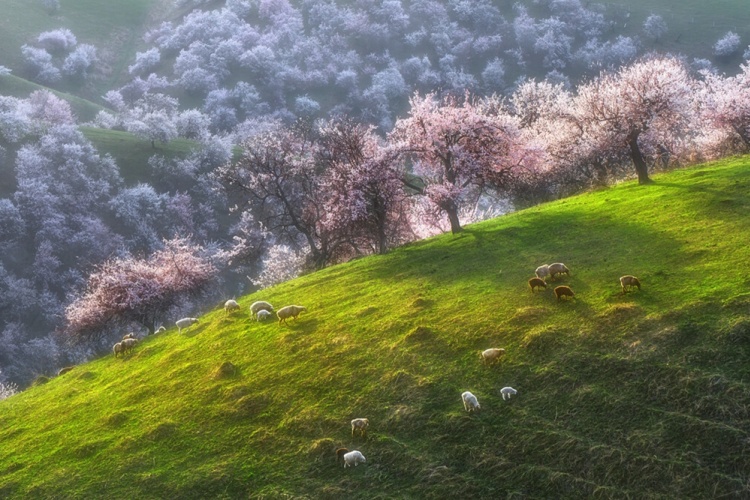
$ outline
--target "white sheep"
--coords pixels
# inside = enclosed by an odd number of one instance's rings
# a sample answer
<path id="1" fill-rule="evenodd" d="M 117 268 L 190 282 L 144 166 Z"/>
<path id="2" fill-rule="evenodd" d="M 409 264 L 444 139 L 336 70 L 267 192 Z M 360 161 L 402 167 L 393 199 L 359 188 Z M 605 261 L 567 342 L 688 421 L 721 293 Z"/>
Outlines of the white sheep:
<path id="1" fill-rule="evenodd" d="M 182 328 L 187 328 L 193 324 L 198 322 L 197 318 L 186 317 L 181 319 L 176 322 L 176 326 L 178 327 L 178 333 L 181 333 Z"/>
<path id="2" fill-rule="evenodd" d="M 354 450 L 343 455 L 344 463 L 344 468 L 350 467 L 352 464 L 356 466 L 360 463 L 365 463 L 366 459 L 360 451 Z"/>
<path id="3" fill-rule="evenodd" d="M 565 264 L 561 263 L 553 263 L 548 266 L 548 270 L 550 274 L 551 278 L 555 278 L 557 274 L 563 274 L 570 275 L 570 271 Z"/>
<path id="4" fill-rule="evenodd" d="M 118 355 L 124 352 L 124 348 L 121 342 L 119 342 L 113 345 L 113 352 L 116 358 Z"/>
<path id="5" fill-rule="evenodd" d="M 166 327 L 162 325 L 155 331 L 155 333 L 159 333 L 164 332 L 166 331 Z"/>
<path id="6" fill-rule="evenodd" d="M 123 336 L 122 340 L 131 339 L 135 339 L 135 333 L 131 332 Z"/>
<path id="7" fill-rule="evenodd" d="M 256 316 L 259 311 L 262 310 L 273 312 L 274 310 L 273 306 L 269 303 L 265 301 L 257 301 L 250 305 L 250 312 L 252 317 Z"/>
<path id="8" fill-rule="evenodd" d="M 307 311 L 306 307 L 302 306 L 294 305 L 290 305 L 282 308 L 277 311 L 277 315 L 279 319 L 279 324 L 283 322 L 286 323 L 286 319 L 291 318 L 297 319 L 298 315 L 302 312 L 306 312 Z"/>
<path id="9" fill-rule="evenodd" d="M 518 391 L 511 387 L 503 387 L 500 391 L 504 400 L 509 399 L 510 399 L 511 395 L 516 395 Z"/>
<path id="10" fill-rule="evenodd" d="M 267 310 L 259 310 L 257 313 L 257 321 L 263 321 L 268 319 L 272 317 L 272 312 L 271 312 Z"/>
<path id="11" fill-rule="evenodd" d="M 501 357 L 505 355 L 505 349 L 501 348 L 491 348 L 484 350 L 481 354 L 482 360 L 486 363 L 492 362 L 497 360 Z"/>
<path id="12" fill-rule="evenodd" d="M 130 351 L 132 352 L 132 350 L 139 341 L 137 340 L 139 339 L 132 338 L 123 339 L 120 343 L 122 346 L 123 353 Z"/>
<path id="13" fill-rule="evenodd" d="M 240 307 L 238 303 L 234 299 L 230 299 L 225 302 L 224 306 L 225 314 L 227 314 L 233 311 L 241 310 L 240 309 Z"/>
<path id="14" fill-rule="evenodd" d="M 471 392 L 467 391 L 462 393 L 462 398 L 466 411 L 472 412 L 480 409 L 480 405 L 476 397 Z"/>
<path id="15" fill-rule="evenodd" d="M 356 418 L 351 421 L 352 433 L 352 437 L 354 437 L 357 431 L 362 437 L 366 436 L 367 429 L 369 426 L 369 419 L 365 418 Z"/>
<path id="16" fill-rule="evenodd" d="M 538 267 L 537 267 L 535 271 L 535 275 L 539 278 L 543 280 L 545 280 L 550 274 L 549 266 L 547 265 L 542 265 Z"/>

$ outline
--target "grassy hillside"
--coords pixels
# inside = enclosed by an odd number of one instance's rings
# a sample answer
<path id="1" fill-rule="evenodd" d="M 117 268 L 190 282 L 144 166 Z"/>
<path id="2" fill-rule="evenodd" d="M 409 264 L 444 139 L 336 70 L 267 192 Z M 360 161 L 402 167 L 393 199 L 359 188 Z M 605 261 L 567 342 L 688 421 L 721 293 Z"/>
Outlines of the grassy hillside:
<path id="1" fill-rule="evenodd" d="M 166 8 L 172 3 L 159 0 L 131 0 L 124 2 L 109 0 L 61 0 L 59 14 L 53 15 L 47 13 L 39 0 L 3 0 L 2 5 L 5 12 L 10 13 L 0 17 L 0 52 L 2 64 L 13 69 L 19 76 L 23 76 L 23 61 L 21 55 L 21 45 L 33 43 L 40 32 L 61 28 L 68 28 L 75 34 L 79 43 L 88 43 L 97 47 L 98 55 L 102 63 L 93 86 L 89 89 L 71 87 L 64 90 L 77 94 L 85 93 L 88 98 L 97 98 L 108 90 L 124 83 L 127 76 L 127 66 L 132 63 L 136 50 L 142 50 L 142 36 L 154 19 L 164 14 Z"/>
<path id="2" fill-rule="evenodd" d="M 739 35 L 742 41 L 740 53 L 719 65 L 727 72 L 736 73 L 739 64 L 742 60 L 741 54 L 750 43 L 750 10 L 744 0 L 719 0 L 708 2 L 701 0 L 657 0 L 643 1 L 601 0 L 609 13 L 631 13 L 629 17 L 622 18 L 622 24 L 615 28 L 625 35 L 635 33 L 641 36 L 643 23 L 650 14 L 660 14 L 668 25 L 668 32 L 660 42 L 647 46 L 648 49 L 684 54 L 693 57 L 713 59 L 712 47 L 717 40 L 725 35 L 727 31 L 733 31 Z"/>
<path id="3" fill-rule="evenodd" d="M 750 157 L 657 176 L 652 186 L 631 183 L 537 207 L 470 227 L 461 236 L 446 235 L 328 269 L 240 299 L 242 313 L 227 317 L 218 307 L 180 336 L 174 329 L 146 340 L 124 360 L 108 355 L 0 403 L 0 497 L 123 498 L 439 498 L 454 497 L 513 498 L 650 497 L 689 498 L 747 497 L 750 465 L 750 280 L 744 270 L 749 260 Z M 559 279 L 578 293 L 574 300 L 557 304 L 550 289 L 533 295 L 525 284 L 538 264 L 565 261 L 573 275 Z M 307 305 L 310 311 L 288 326 L 251 322 L 246 309 L 256 299 Z M 349 470 L 336 463 L 332 451 L 339 445 L 362 451 L 368 463 Z M 478 351 L 493 346 L 507 349 L 505 360 L 494 366 L 483 366 Z M 628 272 L 641 278 L 644 289 L 622 296 L 617 279 Z M 371 420 L 369 438 L 351 438 L 348 421 L 359 416 Z M 477 395 L 483 409 L 474 415 L 464 411 L 459 394 L 466 389 Z M 509 384 L 520 393 L 504 402 L 498 390 Z"/>
<path id="4" fill-rule="evenodd" d="M 0 75 L 0 95 L 22 98 L 26 98 L 35 91 L 40 90 L 49 90 L 58 97 L 65 100 L 69 103 L 74 114 L 78 122 L 82 122 L 93 121 L 99 111 L 106 109 L 102 106 L 94 103 L 71 94 L 57 91 L 10 74 L 11 75 Z"/>

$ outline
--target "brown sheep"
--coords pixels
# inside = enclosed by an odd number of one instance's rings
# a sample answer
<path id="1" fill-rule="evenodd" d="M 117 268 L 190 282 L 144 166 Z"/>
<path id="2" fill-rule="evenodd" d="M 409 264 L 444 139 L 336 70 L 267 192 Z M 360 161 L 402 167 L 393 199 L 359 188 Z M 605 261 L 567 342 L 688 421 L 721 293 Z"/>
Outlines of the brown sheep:
<path id="1" fill-rule="evenodd" d="M 548 266 L 549 273 L 551 278 L 555 279 L 557 274 L 566 274 L 568 277 L 570 274 L 570 270 L 562 263 L 553 263 Z"/>
<path id="2" fill-rule="evenodd" d="M 338 448 L 334 451 L 337 457 L 337 462 L 343 462 L 343 456 L 350 451 L 349 449 L 345 448 L 341 447 L 343 448 Z"/>
<path id="3" fill-rule="evenodd" d="M 535 277 L 530 279 L 529 279 L 528 283 L 531 289 L 532 293 L 534 292 L 534 288 L 537 287 L 541 287 L 546 289 L 547 286 L 545 281 L 544 280 L 540 278 Z"/>
<path id="4" fill-rule="evenodd" d="M 570 297 L 574 297 L 575 295 L 571 288 L 567 286 L 557 286 L 559 287 L 555 287 L 554 292 L 556 297 L 558 301 L 564 296 Z"/>
<path id="5" fill-rule="evenodd" d="M 620 281 L 623 293 L 624 295 L 626 292 L 628 287 L 633 288 L 631 287 L 636 286 L 640 291 L 641 287 L 640 281 L 635 276 L 629 275 L 625 275 L 620 278 Z"/>

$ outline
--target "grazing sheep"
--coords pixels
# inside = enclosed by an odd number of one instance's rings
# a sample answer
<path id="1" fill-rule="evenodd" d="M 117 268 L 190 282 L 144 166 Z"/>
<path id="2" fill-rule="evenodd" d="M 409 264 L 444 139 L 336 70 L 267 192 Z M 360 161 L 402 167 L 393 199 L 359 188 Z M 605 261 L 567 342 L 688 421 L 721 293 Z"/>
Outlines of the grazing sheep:
<path id="1" fill-rule="evenodd" d="M 117 356 L 118 358 L 118 354 L 124 353 L 124 348 L 122 344 L 122 342 L 119 342 L 113 345 L 113 352 L 116 358 Z"/>
<path id="2" fill-rule="evenodd" d="M 123 353 L 130 351 L 131 353 L 135 345 L 139 342 L 137 339 L 133 338 L 129 338 L 120 342 L 121 346 L 122 344 L 122 349 Z"/>
<path id="3" fill-rule="evenodd" d="M 336 448 L 335 453 L 337 457 L 337 462 L 342 461 L 345 454 L 349 453 L 350 451 L 349 449 L 345 448 L 341 447 L 343 448 Z"/>
<path id="4" fill-rule="evenodd" d="M 166 327 L 162 326 L 160 326 L 155 332 L 155 333 L 159 333 L 164 332 L 166 331 Z"/>
<path id="5" fill-rule="evenodd" d="M 490 348 L 485 350 L 481 354 L 482 360 L 486 363 L 492 362 L 498 360 L 505 355 L 505 349 L 501 348 Z"/>
<path id="6" fill-rule="evenodd" d="M 355 450 L 344 454 L 343 456 L 344 462 L 344 468 L 349 467 L 352 465 L 356 466 L 360 463 L 365 463 L 366 459 L 365 458 L 360 451 Z"/>
<path id="7" fill-rule="evenodd" d="M 466 411 L 471 412 L 475 410 L 480 410 L 480 405 L 476 397 L 471 393 L 471 392 L 467 391 L 462 393 L 462 398 Z"/>
<path id="8" fill-rule="evenodd" d="M 543 279 L 535 277 L 536 278 L 533 278 L 529 279 L 528 283 L 531 289 L 532 293 L 534 292 L 534 288 L 537 287 L 541 287 L 546 289 L 547 286 L 545 281 Z"/>
<path id="9" fill-rule="evenodd" d="M 538 278 L 543 280 L 550 275 L 549 269 L 549 265 L 542 265 L 538 267 L 537 267 L 535 271 L 535 274 Z"/>
<path id="10" fill-rule="evenodd" d="M 366 436 L 367 429 L 369 426 L 369 419 L 365 418 L 356 418 L 351 421 L 352 433 L 352 437 L 354 437 L 357 431 L 362 437 Z"/>
<path id="11" fill-rule="evenodd" d="M 625 275 L 620 278 L 620 281 L 623 293 L 624 295 L 626 292 L 628 287 L 632 288 L 634 286 L 641 290 L 641 285 L 639 279 L 634 276 L 630 275 Z"/>
<path id="12" fill-rule="evenodd" d="M 187 328 L 193 324 L 198 322 L 198 318 L 193 318 L 188 317 L 180 319 L 176 323 L 177 328 L 178 326 L 178 333 L 181 333 L 182 328 Z"/>
<path id="13" fill-rule="evenodd" d="M 233 311 L 237 311 L 241 309 L 239 305 L 235 300 L 231 299 L 226 301 L 224 305 L 225 315 Z"/>
<path id="14" fill-rule="evenodd" d="M 272 317 L 272 312 L 271 312 L 267 310 L 259 310 L 257 314 L 257 321 L 263 321 L 268 319 Z"/>
<path id="15" fill-rule="evenodd" d="M 566 286 L 557 286 L 559 287 L 555 287 L 554 292 L 557 299 L 559 301 L 563 296 L 574 297 L 574 293 L 570 287 Z"/>
<path id="16" fill-rule="evenodd" d="M 71 371 L 74 369 L 74 366 L 70 366 L 62 368 L 58 371 L 58 376 L 62 375 Z"/>
<path id="17" fill-rule="evenodd" d="M 566 274 L 568 277 L 570 274 L 570 270 L 562 263 L 554 263 L 547 266 L 551 277 L 553 280 L 557 274 Z"/>
<path id="18" fill-rule="evenodd" d="M 511 395 L 516 395 L 518 391 L 511 387 L 503 387 L 500 391 L 504 400 L 509 399 L 510 399 Z"/>
<path id="19" fill-rule="evenodd" d="M 135 333 L 131 332 L 123 336 L 122 340 L 131 339 L 135 339 Z"/>
<path id="20" fill-rule="evenodd" d="M 275 311 L 273 307 L 270 303 L 263 301 L 255 301 L 250 307 L 251 317 L 254 317 L 261 310 L 266 310 L 271 312 Z"/>
<path id="21" fill-rule="evenodd" d="M 290 305 L 282 308 L 277 311 L 277 315 L 279 319 L 279 324 L 283 322 L 286 323 L 286 319 L 291 318 L 297 319 L 298 315 L 302 312 L 306 312 L 307 310 L 305 306 Z"/>

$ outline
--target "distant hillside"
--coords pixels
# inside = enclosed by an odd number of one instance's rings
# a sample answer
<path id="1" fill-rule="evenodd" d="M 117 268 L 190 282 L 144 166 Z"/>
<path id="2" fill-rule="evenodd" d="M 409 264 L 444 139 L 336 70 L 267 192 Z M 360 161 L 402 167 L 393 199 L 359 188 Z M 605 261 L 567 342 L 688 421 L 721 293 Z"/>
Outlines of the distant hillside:
<path id="1" fill-rule="evenodd" d="M 109 355 L 0 402 L 0 496 L 8 498 L 56 497 L 75 498 L 381 498 L 509 497 L 562 498 L 604 497 L 735 498 L 750 496 L 747 479 L 750 424 L 750 281 L 743 271 L 748 263 L 750 160 L 749 156 L 657 176 L 652 186 L 627 183 L 470 226 L 460 236 L 445 235 L 318 272 L 240 299 L 242 312 L 227 316 L 218 306 L 180 336 L 174 328 L 146 340 L 122 360 Z M 557 303 L 551 289 L 533 294 L 525 283 L 539 264 L 564 261 L 573 272 L 554 283 L 570 285 L 576 299 Z M 278 305 L 306 305 L 309 311 L 287 325 L 257 323 L 248 317 L 248 305 L 259 298 Z M 335 462 L 333 451 L 338 446 L 361 450 L 368 463 L 347 470 Z M 508 354 L 495 366 L 482 365 L 478 353 L 487 347 L 504 347 Z M 617 279 L 626 273 L 639 276 L 643 288 L 623 296 Z M 460 394 L 467 389 L 478 397 L 482 410 L 472 415 L 463 410 Z M 369 438 L 351 437 L 350 419 L 369 417 Z M 518 395 L 505 402 L 498 391 L 504 386 L 516 387 Z"/>

